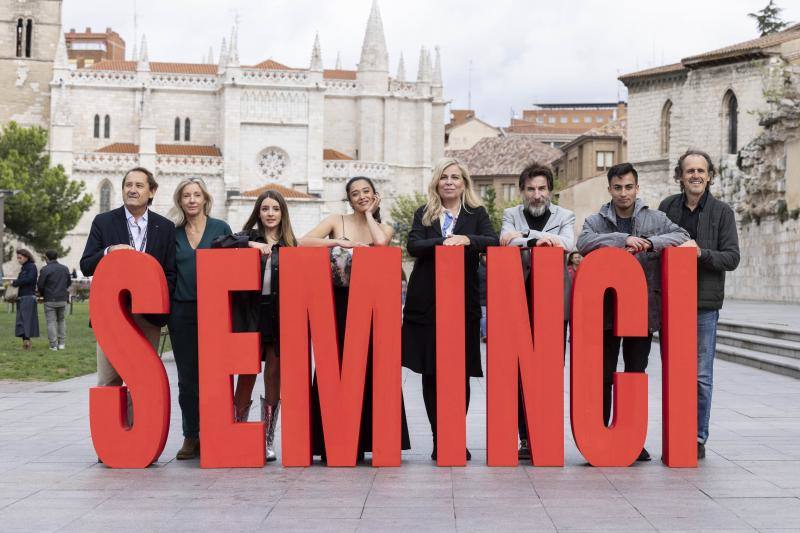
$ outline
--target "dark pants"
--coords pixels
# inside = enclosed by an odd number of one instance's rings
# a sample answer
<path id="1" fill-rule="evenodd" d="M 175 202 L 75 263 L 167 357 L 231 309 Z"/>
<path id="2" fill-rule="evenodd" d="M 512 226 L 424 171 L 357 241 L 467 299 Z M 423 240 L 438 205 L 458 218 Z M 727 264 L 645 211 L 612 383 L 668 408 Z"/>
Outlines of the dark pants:
<path id="1" fill-rule="evenodd" d="M 436 438 L 437 429 L 436 400 L 437 389 L 436 382 L 436 375 L 430 375 L 422 374 L 422 389 L 424 402 L 428 418 L 432 431 L 434 439 Z M 468 411 L 470 400 L 470 379 L 467 375 L 465 384 L 466 390 L 466 411 Z"/>
<path id="2" fill-rule="evenodd" d="M 182 424 L 184 437 L 191 438 L 199 438 L 199 402 L 197 302 L 173 301 L 168 326 L 178 374 L 179 403 L 182 411 Z"/>
<path id="3" fill-rule="evenodd" d="M 523 392 L 521 378 L 521 376 L 518 385 L 518 428 L 520 439 L 528 439 L 528 435 L 523 398 Z M 565 361 L 566 346 L 567 340 L 567 331 L 569 320 L 564 320 L 564 330 L 563 355 Z"/>
<path id="4" fill-rule="evenodd" d="M 604 330 L 603 343 L 603 406 L 604 420 L 607 427 L 610 422 L 611 416 L 613 377 L 616 370 L 621 343 L 624 362 L 624 372 L 645 372 L 651 347 L 652 332 L 645 337 L 615 337 L 612 329 Z"/>

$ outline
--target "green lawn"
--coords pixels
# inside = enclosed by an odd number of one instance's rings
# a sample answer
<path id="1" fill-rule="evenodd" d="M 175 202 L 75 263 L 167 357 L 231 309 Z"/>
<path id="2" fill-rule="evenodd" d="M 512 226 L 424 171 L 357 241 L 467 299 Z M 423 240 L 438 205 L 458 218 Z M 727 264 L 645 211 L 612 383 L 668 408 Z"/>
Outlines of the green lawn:
<path id="1" fill-rule="evenodd" d="M 4 301 L 0 306 L 0 379 L 27 381 L 56 381 L 96 372 L 96 342 L 92 331 L 89 327 L 89 309 L 88 302 L 74 304 L 72 315 L 67 314 L 67 337 L 65 350 L 55 351 L 49 350 L 43 304 L 38 305 L 39 315 L 40 337 L 32 339 L 33 349 L 25 353 L 21 348 L 22 340 L 14 336 L 15 314 L 7 312 L 7 307 Z M 168 339 L 164 352 L 171 350 Z"/>

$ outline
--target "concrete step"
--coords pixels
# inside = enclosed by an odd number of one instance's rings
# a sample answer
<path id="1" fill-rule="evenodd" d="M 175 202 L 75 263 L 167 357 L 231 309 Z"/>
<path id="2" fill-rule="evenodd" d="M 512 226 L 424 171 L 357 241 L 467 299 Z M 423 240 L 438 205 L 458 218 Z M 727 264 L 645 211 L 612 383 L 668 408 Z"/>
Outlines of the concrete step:
<path id="1" fill-rule="evenodd" d="M 756 335 L 773 339 L 778 339 L 800 343 L 800 332 L 794 329 L 785 326 L 770 324 L 761 324 L 749 322 L 744 322 L 725 319 L 718 320 L 718 331 L 725 331 L 749 335 Z"/>
<path id="2" fill-rule="evenodd" d="M 790 357 L 772 354 L 768 354 L 752 350 L 721 344 L 717 344 L 716 357 L 720 359 L 745 365 L 775 373 L 800 379 L 800 360 Z"/>
<path id="3" fill-rule="evenodd" d="M 792 358 L 800 360 L 800 342 L 764 336 L 736 332 L 718 329 L 717 334 L 717 346 L 724 345 L 741 348 L 767 354 L 778 355 Z"/>

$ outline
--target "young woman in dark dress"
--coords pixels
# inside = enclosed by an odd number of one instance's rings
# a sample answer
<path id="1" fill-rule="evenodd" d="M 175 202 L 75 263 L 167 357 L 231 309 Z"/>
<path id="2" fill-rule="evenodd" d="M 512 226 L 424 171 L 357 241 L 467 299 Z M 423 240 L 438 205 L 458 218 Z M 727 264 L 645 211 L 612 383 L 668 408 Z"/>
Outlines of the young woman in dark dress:
<path id="1" fill-rule="evenodd" d="M 419 208 L 415 214 L 407 245 L 408 253 L 416 259 L 408 284 L 403 320 L 402 336 L 403 366 L 422 375 L 423 398 L 433 434 L 433 451 L 431 458 L 436 460 L 436 329 L 435 296 L 435 247 L 440 246 L 465 246 L 465 270 L 466 402 L 468 409 L 470 396 L 469 377 L 482 377 L 480 351 L 480 329 L 481 309 L 479 297 L 478 270 L 479 254 L 485 252 L 487 248 L 498 244 L 498 237 L 492 226 L 488 215 L 473 187 L 473 183 L 466 167 L 454 158 L 442 158 L 434 167 L 426 205 Z M 467 449 L 467 460 L 472 457 Z"/>
<path id="2" fill-rule="evenodd" d="M 263 374 L 266 397 L 261 397 L 261 416 L 265 424 L 267 461 L 277 460 L 274 448 L 274 435 L 279 416 L 280 401 L 279 318 L 278 296 L 279 292 L 279 251 L 281 247 L 298 245 L 291 226 L 288 208 L 285 200 L 279 192 L 268 189 L 257 198 L 252 212 L 241 232 L 218 240 L 215 247 L 250 247 L 258 249 L 261 253 L 262 291 L 234 294 L 233 331 L 257 331 L 261 332 L 262 358 L 265 363 Z M 252 404 L 251 398 L 257 375 L 239 375 L 234 395 L 235 417 L 237 421 L 246 421 Z"/>
<path id="3" fill-rule="evenodd" d="M 363 246 L 389 246 L 393 235 L 393 227 L 380 221 L 380 197 L 370 179 L 365 177 L 354 177 L 347 182 L 345 189 L 353 214 L 327 216 L 322 222 L 300 239 L 300 246 L 330 247 L 334 279 L 334 298 L 340 363 L 342 359 L 348 301 L 350 266 L 353 248 Z M 359 460 L 363 460 L 365 452 L 371 452 L 372 446 L 372 350 L 370 341 L 364 394 L 358 455 Z M 324 439 L 317 386 L 315 377 L 312 390 L 313 455 L 325 457 Z M 401 449 L 410 449 L 410 441 L 403 407 Z"/>
<path id="4" fill-rule="evenodd" d="M 26 352 L 32 348 L 31 338 L 39 336 L 39 325 L 36 294 L 38 271 L 35 265 L 34 257 L 31 252 L 25 249 L 18 249 L 15 254 L 21 269 L 17 278 L 11 285 L 18 288 L 18 296 L 15 326 L 15 336 L 22 338 L 22 347 Z"/>

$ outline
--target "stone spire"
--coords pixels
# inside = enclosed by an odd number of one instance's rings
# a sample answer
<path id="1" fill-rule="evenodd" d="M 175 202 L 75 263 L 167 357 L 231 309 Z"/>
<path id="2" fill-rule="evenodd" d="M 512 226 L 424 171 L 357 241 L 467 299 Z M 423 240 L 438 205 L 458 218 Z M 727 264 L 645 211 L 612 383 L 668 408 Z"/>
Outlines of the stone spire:
<path id="1" fill-rule="evenodd" d="M 59 125 L 72 125 L 72 117 L 70 101 L 67 96 L 66 88 L 66 84 L 62 82 L 58 91 L 55 108 L 55 123 Z M 62 34 L 62 41 L 63 39 L 63 32 Z"/>
<path id="2" fill-rule="evenodd" d="M 138 59 L 137 68 L 138 71 L 149 71 L 150 69 L 146 36 L 143 34 L 139 51 L 139 55 Z"/>
<path id="3" fill-rule="evenodd" d="M 337 51 L 337 55 L 335 67 L 336 70 L 342 70 L 341 53 Z"/>
<path id="4" fill-rule="evenodd" d="M 310 71 L 322 71 L 323 69 L 321 50 L 321 47 L 318 32 L 315 36 L 314 46 L 313 44 L 310 66 Z"/>
<path id="5" fill-rule="evenodd" d="M 432 75 L 431 74 L 430 57 L 429 53 L 425 47 L 423 46 L 420 51 L 420 56 L 418 69 L 417 82 L 430 83 Z"/>
<path id="6" fill-rule="evenodd" d="M 401 52 L 398 65 L 397 71 L 396 80 L 402 82 L 406 81 L 406 77 L 403 52 Z"/>
<path id="7" fill-rule="evenodd" d="M 223 37 L 222 40 L 220 49 L 219 64 L 220 69 L 224 68 L 224 67 L 227 62 L 227 58 L 228 52 L 227 43 L 225 37 Z"/>
<path id="8" fill-rule="evenodd" d="M 59 32 L 59 39 L 56 52 L 54 63 L 54 68 L 59 69 L 69 69 L 70 67 L 65 41 L 64 34 L 63 32 Z"/>
<path id="9" fill-rule="evenodd" d="M 214 62 L 214 57 L 213 48 L 214 47 L 210 46 L 208 52 L 208 56 L 206 62 L 206 64 L 213 64 Z"/>
<path id="10" fill-rule="evenodd" d="M 360 61 L 358 66 L 358 70 L 363 71 L 369 71 L 388 72 L 388 55 L 381 17 L 377 2 L 377 0 L 373 0 L 371 11 L 368 21 L 362 48 Z"/>
<path id="11" fill-rule="evenodd" d="M 441 60 L 440 47 L 436 45 L 435 50 L 435 67 L 434 65 L 432 84 L 435 87 L 442 87 L 443 83 L 442 78 L 442 73 Z"/>
<path id="12" fill-rule="evenodd" d="M 238 39 L 238 29 L 235 25 L 231 33 L 230 48 L 227 59 L 227 66 L 235 67 L 239 66 Z"/>

